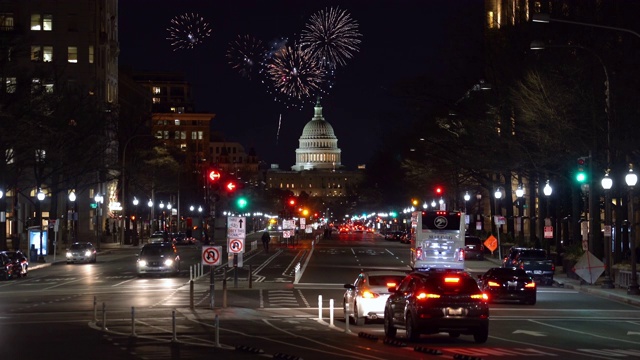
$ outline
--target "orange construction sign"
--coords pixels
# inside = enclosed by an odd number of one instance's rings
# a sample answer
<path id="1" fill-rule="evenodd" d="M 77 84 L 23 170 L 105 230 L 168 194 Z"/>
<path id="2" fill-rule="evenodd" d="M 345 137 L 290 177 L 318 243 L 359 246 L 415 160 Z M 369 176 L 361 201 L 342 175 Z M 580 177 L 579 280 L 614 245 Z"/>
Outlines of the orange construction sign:
<path id="1" fill-rule="evenodd" d="M 485 240 L 484 245 L 484 246 L 488 248 L 492 253 L 496 250 L 498 246 L 498 242 L 496 238 L 492 235 L 491 235 Z"/>

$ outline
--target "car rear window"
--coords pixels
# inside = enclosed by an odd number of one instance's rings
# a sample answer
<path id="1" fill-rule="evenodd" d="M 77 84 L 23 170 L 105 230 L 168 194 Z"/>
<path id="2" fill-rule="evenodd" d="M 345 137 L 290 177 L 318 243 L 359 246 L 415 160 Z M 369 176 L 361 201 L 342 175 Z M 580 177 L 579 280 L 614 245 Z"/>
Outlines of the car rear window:
<path id="1" fill-rule="evenodd" d="M 546 258 L 546 252 L 543 250 L 523 250 L 521 253 L 520 257 L 529 258 Z"/>
<path id="2" fill-rule="evenodd" d="M 400 284 L 400 283 L 404 278 L 406 276 L 391 276 L 388 275 L 384 276 L 370 276 L 369 279 L 369 285 L 372 286 L 388 286 L 388 284 L 392 283 L 396 285 Z"/>
<path id="3" fill-rule="evenodd" d="M 432 278 L 428 278 L 422 284 L 424 289 L 429 292 L 445 295 L 451 295 L 474 294 L 478 293 L 480 291 L 476 281 L 470 278 L 457 276 L 453 275 L 454 276 L 445 276 Z M 457 282 L 453 281 L 448 282 L 444 279 L 449 279 L 458 279 Z"/>
<path id="4" fill-rule="evenodd" d="M 495 268 L 491 271 L 492 275 L 501 276 L 513 276 L 511 275 L 520 276 L 527 276 L 526 272 L 525 271 L 521 269 L 503 268 Z"/>
<path id="5" fill-rule="evenodd" d="M 466 237 L 465 240 L 465 245 L 482 245 L 482 240 L 481 242 L 480 238 L 474 237 Z"/>

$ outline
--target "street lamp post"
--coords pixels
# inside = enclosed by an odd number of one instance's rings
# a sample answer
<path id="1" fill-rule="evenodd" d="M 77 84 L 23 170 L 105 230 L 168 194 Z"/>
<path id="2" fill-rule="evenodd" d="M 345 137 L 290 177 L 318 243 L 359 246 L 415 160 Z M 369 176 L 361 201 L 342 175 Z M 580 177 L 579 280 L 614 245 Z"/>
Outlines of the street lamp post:
<path id="1" fill-rule="evenodd" d="M 524 225 L 523 208 L 524 208 L 522 203 L 524 200 L 524 195 L 525 193 L 524 188 L 522 184 L 519 184 L 515 192 L 516 194 L 518 207 L 519 227 L 519 233 L 520 241 L 523 242 L 524 240 Z"/>
<path id="2" fill-rule="evenodd" d="M 164 204 L 161 200 L 161 204 L 160 202 L 159 207 L 161 210 L 161 214 L 158 214 L 158 216 L 162 215 L 162 220 L 158 219 L 159 229 L 159 231 L 165 231 L 164 226 L 165 219 L 163 218 L 165 217 L 164 212 Z"/>
<path id="3" fill-rule="evenodd" d="M 467 203 L 470 199 L 470 195 L 467 190 L 463 196 L 464 202 L 464 209 L 465 215 L 467 212 Z"/>
<path id="4" fill-rule="evenodd" d="M 602 288 L 615 288 L 611 277 L 611 264 L 612 266 L 611 255 L 612 250 L 611 243 L 612 239 L 611 224 L 611 208 L 610 189 L 612 188 L 613 182 L 609 174 L 609 170 L 608 168 L 601 182 L 601 184 L 604 190 L 605 211 L 604 218 L 604 250 L 605 276 L 603 281 Z"/>
<path id="5" fill-rule="evenodd" d="M 135 218 L 133 226 L 133 239 L 130 239 L 132 244 L 137 246 L 138 244 L 138 239 L 139 233 L 138 228 L 138 224 L 140 221 L 138 215 L 138 209 L 137 207 L 139 203 L 139 200 L 135 196 L 132 202 L 134 206 L 134 214 Z"/>
<path id="6" fill-rule="evenodd" d="M 69 213 L 68 216 L 68 227 L 69 231 L 68 232 L 69 236 L 68 237 L 71 243 L 75 242 L 74 241 L 75 229 L 75 222 L 76 216 L 75 207 L 77 196 L 76 198 L 75 190 L 71 190 L 68 195 L 68 200 L 72 203 L 70 215 Z"/>
<path id="7" fill-rule="evenodd" d="M 552 193 L 552 188 L 550 185 L 549 180 L 547 180 L 545 185 L 543 189 L 543 193 L 546 197 L 546 211 L 545 226 L 552 226 L 551 224 L 551 220 L 549 215 L 550 211 L 550 197 Z M 550 240 L 545 240 L 546 244 L 547 256 L 551 255 L 550 254 Z M 544 237 L 544 228 L 543 230 L 543 239 Z"/>
<path id="8" fill-rule="evenodd" d="M 94 200 L 96 204 L 96 234 L 97 250 L 100 250 L 101 244 L 101 225 L 100 218 L 102 210 L 102 206 L 101 205 L 104 199 L 102 195 L 98 193 L 98 194 L 95 195 Z"/>
<path id="9" fill-rule="evenodd" d="M 635 221 L 634 220 L 633 195 L 633 189 L 637 182 L 637 176 L 633 171 L 632 163 L 629 166 L 629 171 L 625 177 L 625 181 L 629 188 L 628 192 L 629 212 L 629 232 L 631 256 L 631 283 L 628 288 L 627 294 L 632 295 L 640 295 L 640 290 L 637 277 L 637 263 L 636 238 L 634 228 Z"/>
<path id="10" fill-rule="evenodd" d="M 38 219 L 37 219 L 40 232 L 39 240 L 40 244 L 38 260 L 39 263 L 44 263 L 45 261 L 43 250 L 43 240 L 42 217 L 42 207 L 41 202 L 45 199 L 45 195 L 40 188 L 36 194 L 37 202 L 37 215 Z"/>
<path id="11" fill-rule="evenodd" d="M 500 226 L 497 221 L 498 217 L 498 200 L 502 199 L 503 193 L 502 188 L 498 187 L 495 192 L 494 194 L 495 198 L 494 205 L 495 209 L 494 220 L 496 227 L 498 246 L 498 257 L 501 261 L 502 260 L 501 251 L 501 245 L 500 234 L 501 230 Z"/>
<path id="12" fill-rule="evenodd" d="M 149 237 L 151 237 L 153 229 L 152 223 L 153 219 L 151 214 L 152 214 L 153 205 L 154 205 L 152 200 L 149 200 L 147 204 L 149 208 Z"/>

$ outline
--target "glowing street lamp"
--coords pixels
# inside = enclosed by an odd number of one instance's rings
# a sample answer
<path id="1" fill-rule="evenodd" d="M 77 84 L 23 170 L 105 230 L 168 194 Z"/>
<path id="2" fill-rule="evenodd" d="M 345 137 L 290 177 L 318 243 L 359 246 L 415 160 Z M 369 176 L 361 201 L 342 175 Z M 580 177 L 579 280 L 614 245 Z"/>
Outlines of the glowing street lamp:
<path id="1" fill-rule="evenodd" d="M 631 281 L 626 294 L 633 295 L 640 295 L 640 288 L 638 284 L 637 273 L 637 263 L 636 242 L 636 238 L 634 228 L 634 219 L 633 196 L 633 189 L 637 182 L 637 176 L 633 171 L 633 165 L 629 164 L 629 171 L 625 177 L 625 181 L 629 188 L 628 192 L 629 212 L 628 220 L 630 228 L 629 232 L 631 255 Z"/>

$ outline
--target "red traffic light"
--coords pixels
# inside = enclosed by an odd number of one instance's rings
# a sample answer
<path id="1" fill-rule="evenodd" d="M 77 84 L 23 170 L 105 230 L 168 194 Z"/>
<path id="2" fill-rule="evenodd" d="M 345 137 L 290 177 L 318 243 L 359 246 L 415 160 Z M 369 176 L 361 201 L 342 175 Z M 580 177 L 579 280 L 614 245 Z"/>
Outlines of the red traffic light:
<path id="1" fill-rule="evenodd" d="M 229 192 L 235 191 L 237 186 L 236 185 L 234 182 L 228 182 L 225 187 Z"/>
<path id="2" fill-rule="evenodd" d="M 215 170 L 210 170 L 208 174 L 208 177 L 210 181 L 214 182 L 220 179 L 221 177 L 221 175 L 219 171 Z"/>
<path id="3" fill-rule="evenodd" d="M 438 195 L 442 195 L 443 193 L 443 188 L 439 186 L 437 188 L 436 186 L 435 193 Z"/>
<path id="4" fill-rule="evenodd" d="M 295 206 L 296 202 L 295 199 L 292 198 L 288 200 L 288 204 L 291 206 Z"/>

